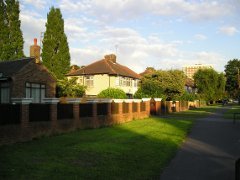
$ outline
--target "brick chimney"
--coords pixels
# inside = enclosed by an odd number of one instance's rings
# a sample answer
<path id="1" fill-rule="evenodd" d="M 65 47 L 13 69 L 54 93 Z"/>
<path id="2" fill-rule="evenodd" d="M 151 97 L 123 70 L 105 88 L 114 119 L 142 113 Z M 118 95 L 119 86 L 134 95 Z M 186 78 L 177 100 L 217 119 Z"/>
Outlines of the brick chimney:
<path id="1" fill-rule="evenodd" d="M 31 45 L 30 48 L 30 57 L 35 57 L 36 63 L 40 63 L 40 47 L 41 46 L 37 45 L 37 38 L 34 38 L 34 45 Z"/>
<path id="2" fill-rule="evenodd" d="M 110 55 L 106 55 L 104 56 L 105 60 L 112 61 L 110 62 L 116 63 L 116 55 L 114 54 L 108 54 Z"/>

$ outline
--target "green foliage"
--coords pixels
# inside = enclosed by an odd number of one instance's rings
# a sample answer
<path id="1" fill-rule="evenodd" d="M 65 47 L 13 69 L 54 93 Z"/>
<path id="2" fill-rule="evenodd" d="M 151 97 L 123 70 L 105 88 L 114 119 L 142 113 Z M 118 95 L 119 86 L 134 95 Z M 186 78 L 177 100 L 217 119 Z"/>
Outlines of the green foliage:
<path id="1" fill-rule="evenodd" d="M 181 100 L 186 101 L 190 101 L 199 100 L 199 99 L 198 95 L 194 94 L 195 93 L 184 92 L 184 94 L 178 99 Z"/>
<path id="2" fill-rule="evenodd" d="M 76 79 L 77 81 L 77 78 L 73 78 L 69 79 L 65 78 L 64 79 L 58 80 L 57 84 L 57 88 L 58 92 L 57 92 L 59 97 L 65 96 L 70 97 L 83 97 L 81 96 L 85 95 L 85 93 L 86 87 L 81 85 L 77 84 Z"/>
<path id="3" fill-rule="evenodd" d="M 5 2 L 3 1 L 0 2 L 0 54 L 0 61 L 4 61 L 13 60 L 24 57 L 23 48 L 24 41 L 23 38 L 22 32 L 20 28 L 21 24 L 21 22 L 19 19 L 20 10 L 19 9 L 19 1 L 13 0 L 6 0 Z"/>
<path id="4" fill-rule="evenodd" d="M 176 70 L 162 71 L 164 70 L 158 70 L 153 73 L 149 74 L 146 74 L 142 79 L 141 86 L 139 92 L 137 92 L 136 96 L 143 96 L 156 98 L 157 97 L 165 99 L 165 98 L 170 100 L 177 99 L 183 94 L 185 90 L 184 87 L 186 78 L 182 71 Z"/>
<path id="5" fill-rule="evenodd" d="M 109 98 L 122 99 L 126 99 L 127 97 L 126 93 L 122 90 L 121 89 L 113 88 L 110 88 L 106 89 L 100 92 L 97 96 L 97 97 L 102 98 Z"/>
<path id="6" fill-rule="evenodd" d="M 225 65 L 225 69 L 226 83 L 226 90 L 228 93 L 230 97 L 230 98 L 234 98 L 234 99 L 238 97 L 240 93 L 239 91 L 238 76 L 238 72 L 240 69 L 240 60 L 238 59 L 235 59 L 228 61 L 227 65 Z"/>
<path id="7" fill-rule="evenodd" d="M 143 98 L 150 98 L 151 96 L 147 94 L 144 93 L 141 87 L 139 88 L 138 89 L 135 93 L 134 96 L 134 98 L 140 99 Z"/>
<path id="8" fill-rule="evenodd" d="M 61 79 L 64 78 L 64 75 L 69 72 L 70 68 L 70 57 L 69 48 L 66 35 L 64 32 L 64 22 L 60 9 L 52 7 L 49 12 L 47 16 L 46 31 L 44 34 L 43 42 L 42 57 L 43 64 L 50 70 L 57 79 Z"/>
<path id="9" fill-rule="evenodd" d="M 218 74 L 215 70 L 211 69 L 199 69 L 194 75 L 194 79 L 198 92 L 203 99 L 207 101 L 215 101 L 224 97 L 225 91 L 225 79 L 223 73 Z"/>

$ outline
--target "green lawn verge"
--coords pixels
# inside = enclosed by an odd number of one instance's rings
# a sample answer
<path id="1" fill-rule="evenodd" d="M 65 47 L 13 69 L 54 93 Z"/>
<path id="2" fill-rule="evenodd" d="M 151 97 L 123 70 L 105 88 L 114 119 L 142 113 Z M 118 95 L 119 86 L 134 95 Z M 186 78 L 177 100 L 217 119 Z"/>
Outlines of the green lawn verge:
<path id="1" fill-rule="evenodd" d="M 38 139 L 30 142 L 14 144 L 15 145 L 0 146 L 0 179 L 92 179 L 143 179 L 158 178 L 162 170 L 170 161 L 185 138 L 190 129 L 197 114 L 208 114 L 205 110 L 201 111 L 199 109 L 194 111 L 184 112 L 184 114 L 191 114 L 192 118 L 183 120 L 180 113 L 179 119 L 173 118 L 158 118 L 154 117 L 146 119 L 134 121 L 116 126 L 98 129 L 86 130 L 82 130 L 62 135 Z"/>
<path id="2" fill-rule="evenodd" d="M 233 120 L 233 114 L 236 113 L 240 113 L 240 106 L 238 105 L 231 105 L 231 108 L 224 113 L 224 118 L 227 119 Z M 240 115 L 238 115 L 235 117 L 239 120 L 240 119 Z"/>

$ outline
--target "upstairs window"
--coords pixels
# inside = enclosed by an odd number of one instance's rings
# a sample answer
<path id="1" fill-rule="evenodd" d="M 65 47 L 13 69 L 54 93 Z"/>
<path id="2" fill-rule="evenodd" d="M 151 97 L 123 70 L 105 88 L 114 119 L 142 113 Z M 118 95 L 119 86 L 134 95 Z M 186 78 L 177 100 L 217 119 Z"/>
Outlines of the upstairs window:
<path id="1" fill-rule="evenodd" d="M 32 83 L 28 83 L 27 81 L 26 86 L 26 98 L 33 98 L 33 103 L 41 103 L 43 98 L 45 98 L 46 90 L 46 85 L 44 84 Z"/>
<path id="2" fill-rule="evenodd" d="M 93 76 L 86 76 L 86 86 L 89 87 L 93 87 L 94 85 Z"/>

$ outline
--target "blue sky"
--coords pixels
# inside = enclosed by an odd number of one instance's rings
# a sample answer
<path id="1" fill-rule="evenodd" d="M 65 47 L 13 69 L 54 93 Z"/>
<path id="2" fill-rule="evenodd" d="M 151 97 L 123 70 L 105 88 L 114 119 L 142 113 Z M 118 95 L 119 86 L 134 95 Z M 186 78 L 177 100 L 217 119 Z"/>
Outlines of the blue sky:
<path id="1" fill-rule="evenodd" d="M 219 72 L 223 71 L 225 66 L 230 59 L 240 58 L 240 1 L 238 0 L 174 0 L 57 0 L 53 1 L 45 0 L 20 0 L 20 11 L 21 27 L 23 32 L 25 43 L 25 54 L 29 55 L 29 47 L 33 42 L 33 38 L 40 38 L 40 34 L 45 31 L 45 25 L 50 7 L 53 6 L 61 9 L 65 24 L 65 32 L 67 36 L 69 44 L 72 64 L 82 65 L 86 65 L 94 61 L 102 59 L 105 54 L 115 53 L 119 63 L 127 66 L 139 73 L 143 71 L 147 67 L 153 67 L 157 69 L 182 69 L 184 65 L 205 64 L 210 64 Z"/>

